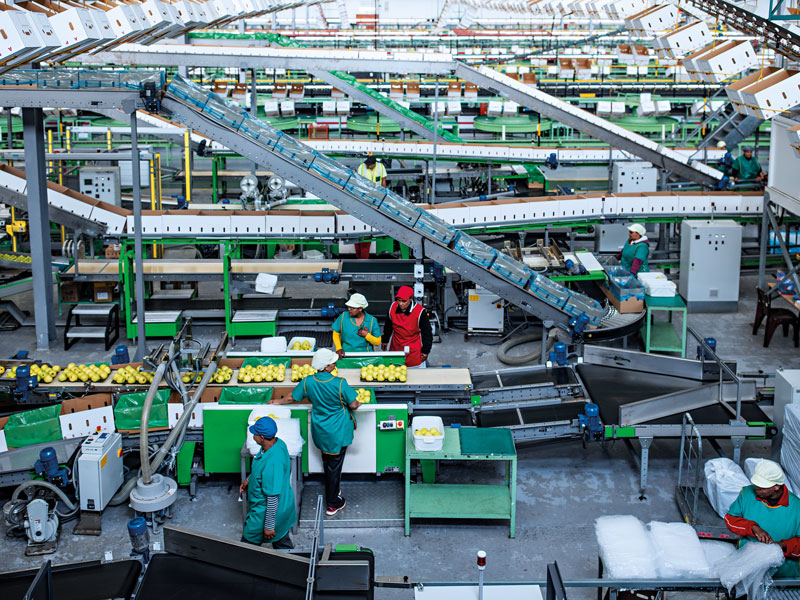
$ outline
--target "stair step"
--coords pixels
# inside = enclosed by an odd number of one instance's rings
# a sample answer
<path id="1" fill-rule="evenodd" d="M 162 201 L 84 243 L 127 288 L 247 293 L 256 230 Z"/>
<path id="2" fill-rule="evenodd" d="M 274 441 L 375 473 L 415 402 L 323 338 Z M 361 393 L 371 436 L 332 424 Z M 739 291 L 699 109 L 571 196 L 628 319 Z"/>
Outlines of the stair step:
<path id="1" fill-rule="evenodd" d="M 70 330 L 66 332 L 66 337 L 71 338 L 98 338 L 102 339 L 106 337 L 106 327 L 78 326 L 70 328 Z"/>

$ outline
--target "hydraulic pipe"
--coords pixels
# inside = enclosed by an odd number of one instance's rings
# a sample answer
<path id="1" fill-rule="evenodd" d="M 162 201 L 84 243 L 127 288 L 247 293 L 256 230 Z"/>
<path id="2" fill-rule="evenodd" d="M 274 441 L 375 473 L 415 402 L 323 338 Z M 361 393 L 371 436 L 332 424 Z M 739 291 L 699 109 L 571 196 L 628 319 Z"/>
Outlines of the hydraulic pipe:
<path id="1" fill-rule="evenodd" d="M 75 511 L 78 507 L 65 495 L 63 491 L 54 485 L 46 481 L 40 480 L 30 480 L 19 485 L 14 491 L 11 498 L 11 502 L 17 501 L 21 492 L 29 487 L 40 486 L 38 487 L 43 487 L 55 493 L 71 512 Z"/>
<path id="2" fill-rule="evenodd" d="M 142 411 L 140 430 L 140 458 L 142 475 L 142 479 L 145 484 L 151 483 L 151 472 L 148 453 L 148 425 L 151 406 L 170 360 L 171 351 L 159 365 L 146 395 Z"/>

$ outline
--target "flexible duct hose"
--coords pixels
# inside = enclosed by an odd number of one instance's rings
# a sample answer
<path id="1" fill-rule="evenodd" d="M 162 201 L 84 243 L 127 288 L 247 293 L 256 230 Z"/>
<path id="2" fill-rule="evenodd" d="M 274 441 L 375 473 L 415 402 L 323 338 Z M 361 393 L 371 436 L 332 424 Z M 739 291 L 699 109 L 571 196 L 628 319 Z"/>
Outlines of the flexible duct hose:
<path id="1" fill-rule="evenodd" d="M 533 333 L 528 334 L 509 339 L 498 347 L 497 354 L 497 358 L 504 364 L 515 366 L 522 365 L 535 361 L 541 360 L 541 345 L 528 354 L 516 356 L 509 356 L 508 351 L 515 347 L 523 344 L 542 340 L 542 329 Z M 559 330 L 553 327 L 547 335 L 546 346 L 548 352 L 553 346 L 559 334 Z"/>
<path id="2" fill-rule="evenodd" d="M 46 481 L 40 480 L 30 480 L 19 485 L 14 491 L 11 498 L 11 502 L 16 502 L 23 491 L 28 488 L 37 486 L 46 488 L 56 494 L 61 501 L 66 505 L 70 512 L 69 515 L 77 512 L 78 508 L 66 495 L 63 491 L 56 486 Z"/>

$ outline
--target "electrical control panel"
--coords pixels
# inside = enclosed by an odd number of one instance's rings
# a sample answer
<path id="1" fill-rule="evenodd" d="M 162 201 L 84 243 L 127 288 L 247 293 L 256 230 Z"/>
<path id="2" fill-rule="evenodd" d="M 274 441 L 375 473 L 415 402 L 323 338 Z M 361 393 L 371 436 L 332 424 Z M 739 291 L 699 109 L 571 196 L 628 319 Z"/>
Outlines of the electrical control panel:
<path id="1" fill-rule="evenodd" d="M 99 432 L 86 438 L 81 447 L 81 453 L 76 462 L 81 511 L 102 511 L 116 492 L 121 486 L 124 480 L 123 467 L 122 436 L 118 433 Z"/>

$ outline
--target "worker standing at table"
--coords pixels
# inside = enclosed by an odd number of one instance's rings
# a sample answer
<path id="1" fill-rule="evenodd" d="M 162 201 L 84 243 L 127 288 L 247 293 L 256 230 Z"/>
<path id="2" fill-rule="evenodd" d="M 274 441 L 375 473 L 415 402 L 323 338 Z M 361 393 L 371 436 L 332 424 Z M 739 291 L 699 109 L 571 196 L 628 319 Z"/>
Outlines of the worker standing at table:
<path id="1" fill-rule="evenodd" d="M 370 155 L 359 166 L 357 170 L 357 174 L 367 179 L 378 186 L 386 187 L 387 171 L 384 165 L 376 160 L 374 156 Z M 355 242 L 356 259 L 368 259 L 371 241 Z"/>
<path id="2" fill-rule="evenodd" d="M 762 168 L 758 160 L 753 157 L 753 148 L 750 146 L 742 146 L 742 154 L 733 161 L 732 170 L 733 180 L 738 183 L 740 179 L 749 182 L 761 183 L 763 179 L 764 175 Z"/>
<path id="3" fill-rule="evenodd" d="M 413 300 L 413 289 L 409 286 L 402 286 L 397 291 L 395 300 L 390 307 L 384 333 L 383 339 L 388 339 L 388 349 L 392 351 L 404 351 L 407 347 L 405 365 L 410 368 L 416 367 L 425 368 L 432 345 L 433 339 L 431 324 L 424 307 Z M 386 349 L 387 343 L 383 342 L 382 349 Z"/>
<path id="4" fill-rule="evenodd" d="M 354 293 L 345 304 L 347 311 L 341 314 L 333 323 L 333 343 L 339 358 L 344 357 L 347 352 L 371 352 L 381 344 L 381 336 L 380 327 L 376 318 L 365 311 L 368 306 L 366 297 L 359 293 Z"/>
<path id="5" fill-rule="evenodd" d="M 311 366 L 318 372 L 305 377 L 292 391 L 292 398 L 297 402 L 308 400 L 312 403 L 311 416 L 311 433 L 313 441 L 321 451 L 325 480 L 326 514 L 332 517 L 345 507 L 347 501 L 340 495 L 342 469 L 348 446 L 353 442 L 356 423 L 351 411 L 356 409 L 361 405 L 357 400 L 357 392 L 342 378 L 335 376 L 331 373 L 338 358 L 337 353 L 324 347 L 313 354 Z"/>
<path id="6" fill-rule="evenodd" d="M 788 491 L 785 475 L 780 465 L 772 461 L 764 460 L 759 462 L 751 479 L 752 484 L 743 488 L 736 501 L 732 504 L 725 517 L 726 526 L 734 533 L 742 536 L 738 546 L 753 541 L 779 545 L 784 554 L 785 560 L 775 574 L 776 577 L 789 578 L 800 578 L 800 570 L 798 560 L 800 556 L 800 499 Z"/>
<path id="7" fill-rule="evenodd" d="M 290 549 L 294 548 L 289 532 L 297 520 L 295 500 L 291 484 L 291 471 L 289 454 L 285 442 L 277 437 L 277 425 L 274 419 L 267 417 L 261 417 L 248 429 L 261 449 L 252 460 L 250 476 L 242 482 L 239 493 L 247 493 L 248 510 L 241 541 L 259 545 L 265 542 L 272 543 L 273 549 Z"/>
<path id="8" fill-rule="evenodd" d="M 645 227 L 639 223 L 628 226 L 629 239 L 618 253 L 617 258 L 620 262 L 623 268 L 631 272 L 634 276 L 641 272 L 648 272 L 649 268 L 648 265 L 649 251 L 648 240 Z"/>

